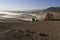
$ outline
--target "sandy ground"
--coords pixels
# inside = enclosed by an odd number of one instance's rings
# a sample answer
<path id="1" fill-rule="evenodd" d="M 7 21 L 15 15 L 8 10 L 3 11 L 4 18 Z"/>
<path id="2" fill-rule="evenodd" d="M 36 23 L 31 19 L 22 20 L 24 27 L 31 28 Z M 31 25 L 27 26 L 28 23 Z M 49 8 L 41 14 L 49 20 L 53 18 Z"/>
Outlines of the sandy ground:
<path id="1" fill-rule="evenodd" d="M 15 22 L 13 22 L 11 21 L 11 22 L 0 22 L 0 40 L 60 40 L 60 21 L 41 21 L 42 22 L 38 21 L 38 22 L 19 22 L 19 21 L 15 21 Z M 31 37 L 30 39 L 26 37 L 27 34 L 29 34 L 30 36 L 27 37 Z M 23 33 L 21 34 L 21 31 L 23 31 Z M 18 36 L 19 34 L 20 36 Z M 25 33 L 23 34 L 23 33 Z M 20 35 L 21 34 L 21 35 Z M 21 35 L 22 35 L 22 36 Z M 21 38 L 21 39 L 20 38 Z"/>

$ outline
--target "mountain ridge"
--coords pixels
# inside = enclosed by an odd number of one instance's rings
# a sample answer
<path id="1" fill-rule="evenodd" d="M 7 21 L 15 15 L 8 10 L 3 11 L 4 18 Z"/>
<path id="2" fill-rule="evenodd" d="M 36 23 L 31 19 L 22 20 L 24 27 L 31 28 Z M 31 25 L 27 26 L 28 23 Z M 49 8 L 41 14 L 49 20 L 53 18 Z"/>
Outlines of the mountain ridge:
<path id="1" fill-rule="evenodd" d="M 50 7 L 44 10 L 45 11 L 52 12 L 56 12 L 60 13 L 60 7 Z"/>

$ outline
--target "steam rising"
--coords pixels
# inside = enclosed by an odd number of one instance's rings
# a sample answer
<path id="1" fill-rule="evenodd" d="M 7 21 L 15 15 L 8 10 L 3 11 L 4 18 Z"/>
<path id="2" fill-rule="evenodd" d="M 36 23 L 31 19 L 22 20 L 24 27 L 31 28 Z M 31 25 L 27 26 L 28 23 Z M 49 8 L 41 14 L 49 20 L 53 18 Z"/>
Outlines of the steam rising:
<path id="1" fill-rule="evenodd" d="M 6 12 L 0 12 L 0 19 L 12 18 L 20 19 L 27 20 L 32 20 L 32 18 L 38 19 L 39 20 L 43 20 L 45 18 L 46 14 L 40 15 L 42 14 L 38 14 L 28 13 L 18 13 Z"/>

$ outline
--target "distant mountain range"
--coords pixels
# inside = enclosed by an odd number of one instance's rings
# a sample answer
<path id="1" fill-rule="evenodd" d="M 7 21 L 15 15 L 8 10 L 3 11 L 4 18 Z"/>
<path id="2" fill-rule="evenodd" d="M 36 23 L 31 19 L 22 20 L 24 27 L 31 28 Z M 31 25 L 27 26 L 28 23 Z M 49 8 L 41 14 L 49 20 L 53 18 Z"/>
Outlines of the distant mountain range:
<path id="1" fill-rule="evenodd" d="M 29 13 L 33 13 L 31 12 L 36 13 L 37 13 L 41 11 L 45 11 L 54 12 L 60 12 L 60 6 L 58 7 L 50 7 L 46 9 L 42 10 L 39 9 L 31 10 L 20 11 L 16 10 L 17 11 L 7 10 L 0 10 L 0 11 L 4 12 L 8 12 L 19 13 L 27 13 L 25 12 Z"/>
<path id="2" fill-rule="evenodd" d="M 37 12 L 35 13 L 41 12 L 45 12 L 43 11 L 50 12 L 60 12 L 60 6 L 58 7 L 50 7 L 46 9 L 42 10 L 37 9 L 39 10 L 30 10 L 24 12 Z"/>
<path id="3" fill-rule="evenodd" d="M 60 7 L 51 7 L 46 9 L 43 11 L 55 12 L 60 12 Z"/>

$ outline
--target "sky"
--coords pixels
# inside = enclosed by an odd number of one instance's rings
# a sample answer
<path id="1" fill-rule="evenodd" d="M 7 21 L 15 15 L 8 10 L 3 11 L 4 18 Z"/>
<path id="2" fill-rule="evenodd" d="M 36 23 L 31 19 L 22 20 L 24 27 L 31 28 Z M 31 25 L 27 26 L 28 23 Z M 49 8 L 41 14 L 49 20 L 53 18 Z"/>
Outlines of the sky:
<path id="1" fill-rule="evenodd" d="M 60 6 L 60 0 L 0 0 L 0 10 L 20 10 L 18 11 L 25 10 L 31 10 L 40 9 L 42 9 L 40 10 L 45 9 L 49 7 L 55 7 Z"/>

